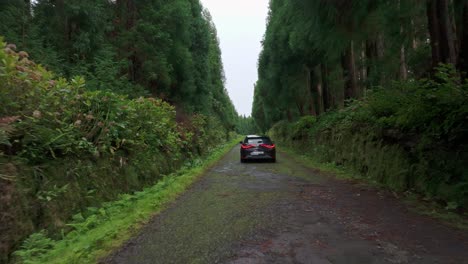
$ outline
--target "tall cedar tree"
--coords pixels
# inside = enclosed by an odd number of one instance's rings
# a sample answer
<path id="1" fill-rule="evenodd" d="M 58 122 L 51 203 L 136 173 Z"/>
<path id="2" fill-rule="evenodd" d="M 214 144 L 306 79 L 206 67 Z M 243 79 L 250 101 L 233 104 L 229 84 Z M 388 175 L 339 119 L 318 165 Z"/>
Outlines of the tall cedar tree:
<path id="1" fill-rule="evenodd" d="M 266 131 L 276 122 L 285 119 L 292 120 L 304 115 L 318 115 L 330 109 L 343 107 L 348 100 L 358 99 L 365 95 L 368 89 L 385 84 L 392 80 L 403 80 L 428 77 L 432 68 L 441 63 L 455 64 L 461 72 L 467 70 L 467 19 L 468 1 L 464 0 L 401 0 L 397 1 L 389 0 L 313 0 L 309 1 L 293 0 L 271 0 L 266 32 L 258 64 L 259 79 L 256 84 L 253 108 L 253 116 L 260 129 Z"/>
<path id="2" fill-rule="evenodd" d="M 99 0 L 38 0 L 32 6 L 30 1 L 22 0 L 6 0 L 0 2 L 0 15 L 3 19 L 0 28 L 0 35 L 4 35 L 7 42 L 14 43 L 22 50 L 27 50 L 35 61 L 42 63 L 48 68 L 66 77 L 81 75 L 86 77 L 88 89 L 105 89 L 135 97 L 143 95 L 152 95 L 163 99 L 175 105 L 178 112 L 187 115 L 197 113 L 213 116 L 223 123 L 226 129 L 234 129 L 237 119 L 237 114 L 224 86 L 224 76 L 220 50 L 215 27 L 208 12 L 204 9 L 199 0 L 173 0 L 169 1 L 159 0 L 119 0 L 115 1 Z"/>

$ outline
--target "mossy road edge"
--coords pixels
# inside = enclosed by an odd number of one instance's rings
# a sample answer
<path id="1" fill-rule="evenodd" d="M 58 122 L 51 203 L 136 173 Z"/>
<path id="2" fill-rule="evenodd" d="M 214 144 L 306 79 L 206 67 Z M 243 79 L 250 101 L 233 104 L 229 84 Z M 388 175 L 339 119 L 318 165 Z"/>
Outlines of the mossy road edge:
<path id="1" fill-rule="evenodd" d="M 227 154 L 241 139 L 237 138 L 216 149 L 199 164 L 194 167 L 182 169 L 177 172 L 165 177 L 153 186 L 132 194 L 124 194 L 119 200 L 111 202 L 105 204 L 94 213 L 79 221 L 75 221 L 68 224 L 74 227 L 74 231 L 67 234 L 60 240 L 51 240 L 42 233 L 37 233 L 32 236 L 24 243 L 22 248 L 14 253 L 18 257 L 14 258 L 16 263 L 96 263 L 121 246 L 134 235 L 154 216 L 158 214 L 170 205 L 206 172 Z"/>

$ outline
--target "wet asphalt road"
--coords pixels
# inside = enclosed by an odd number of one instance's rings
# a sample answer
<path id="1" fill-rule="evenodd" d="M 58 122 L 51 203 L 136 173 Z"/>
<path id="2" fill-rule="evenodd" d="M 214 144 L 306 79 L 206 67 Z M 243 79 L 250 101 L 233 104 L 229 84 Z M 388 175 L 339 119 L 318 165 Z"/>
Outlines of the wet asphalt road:
<path id="1" fill-rule="evenodd" d="M 239 148 L 236 147 L 163 213 L 154 217 L 147 226 L 142 229 L 140 234 L 102 262 L 107 263 L 269 263 L 345 263 L 349 264 L 380 263 L 468 263 L 468 235 L 466 231 L 457 230 L 411 212 L 393 196 L 386 192 L 347 181 L 337 180 L 301 165 L 282 153 L 278 153 L 278 163 L 239 163 Z"/>

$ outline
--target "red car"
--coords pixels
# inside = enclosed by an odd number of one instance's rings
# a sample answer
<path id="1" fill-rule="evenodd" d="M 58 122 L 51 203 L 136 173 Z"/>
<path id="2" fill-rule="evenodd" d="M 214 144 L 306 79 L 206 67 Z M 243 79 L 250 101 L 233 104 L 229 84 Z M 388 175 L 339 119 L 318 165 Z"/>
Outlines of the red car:
<path id="1" fill-rule="evenodd" d="M 240 156 L 240 161 L 244 162 L 248 160 L 268 160 L 276 163 L 276 147 L 269 137 L 265 136 L 250 135 L 245 137 L 244 141 L 241 141 Z"/>

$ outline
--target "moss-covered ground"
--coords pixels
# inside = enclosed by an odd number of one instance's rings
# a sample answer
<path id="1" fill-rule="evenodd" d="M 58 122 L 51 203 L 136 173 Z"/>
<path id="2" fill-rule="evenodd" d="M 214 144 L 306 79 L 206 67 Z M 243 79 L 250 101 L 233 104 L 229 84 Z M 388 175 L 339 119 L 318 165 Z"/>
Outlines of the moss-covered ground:
<path id="1" fill-rule="evenodd" d="M 94 263 L 137 233 L 140 228 L 146 224 L 151 217 L 167 208 L 178 196 L 189 188 L 207 169 L 211 167 L 230 150 L 238 139 L 236 139 L 215 151 L 201 163 L 194 167 L 185 169 L 171 175 L 166 176 L 155 185 L 140 192 L 122 195 L 119 200 L 107 203 L 99 208 L 89 208 L 86 218 L 81 214 L 76 215 L 73 222 L 66 224 L 73 227 L 73 231 L 63 235 L 62 239 L 56 240 L 51 240 L 42 232 L 34 234 L 23 244 L 22 248 L 14 253 L 17 262 L 30 263 Z"/>

